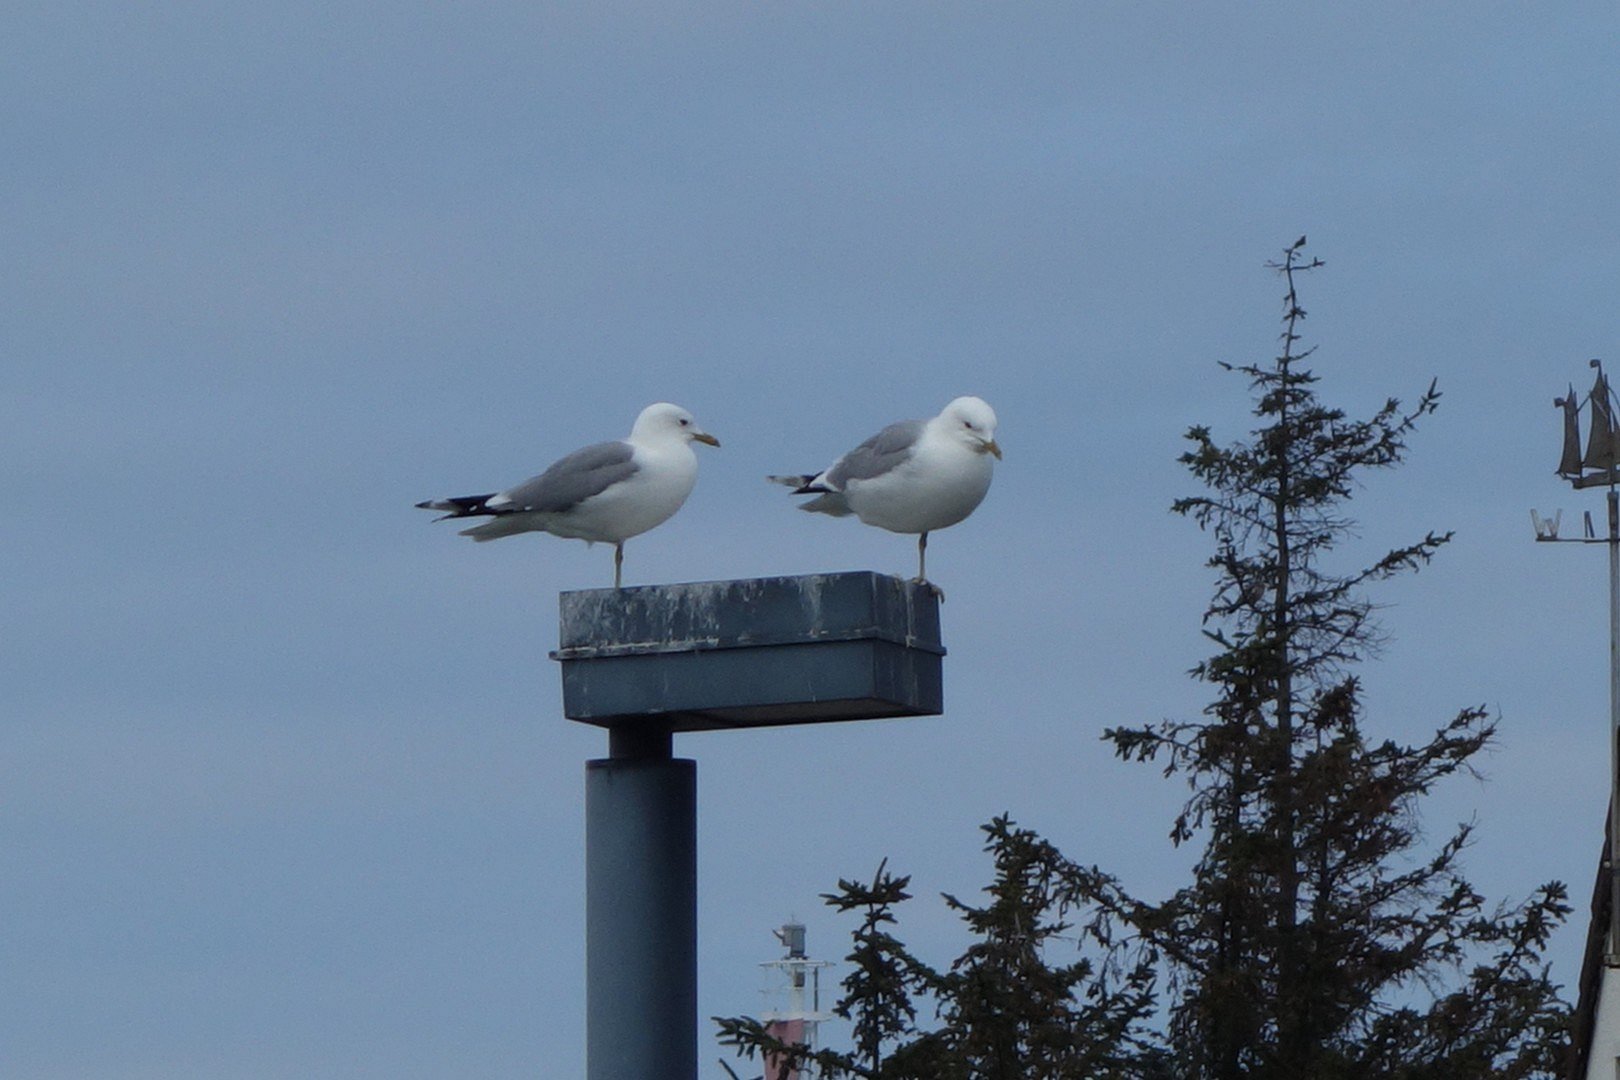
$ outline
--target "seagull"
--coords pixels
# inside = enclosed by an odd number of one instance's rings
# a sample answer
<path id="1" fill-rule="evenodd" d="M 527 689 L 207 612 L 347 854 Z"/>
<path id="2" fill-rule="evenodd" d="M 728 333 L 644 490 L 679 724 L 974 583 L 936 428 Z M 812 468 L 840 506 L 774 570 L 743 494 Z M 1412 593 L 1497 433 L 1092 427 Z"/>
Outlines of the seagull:
<path id="1" fill-rule="evenodd" d="M 480 542 L 525 532 L 544 532 L 561 537 L 614 543 L 614 588 L 621 588 L 624 541 L 662 524 L 681 507 L 695 485 L 698 463 L 690 443 L 695 441 L 718 447 L 719 440 L 699 428 L 691 412 L 670 403 L 656 403 L 641 411 L 627 439 L 593 444 L 563 457 L 539 475 L 499 493 L 429 500 L 416 504 L 418 508 L 446 511 L 439 519 L 487 516 L 492 520 L 460 532 Z"/>
<path id="2" fill-rule="evenodd" d="M 853 514 L 864 523 L 899 533 L 918 534 L 918 575 L 914 580 L 943 598 L 942 592 L 926 580 L 925 558 L 928 533 L 963 521 L 980 503 L 990 487 L 994 457 L 999 460 L 1003 453 L 994 438 L 997 420 L 992 408 L 979 397 L 967 396 L 954 399 L 933 419 L 894 422 L 849 452 L 821 473 L 773 476 L 769 479 L 793 488 L 795 494 L 816 494 L 799 509 L 842 517 Z"/>

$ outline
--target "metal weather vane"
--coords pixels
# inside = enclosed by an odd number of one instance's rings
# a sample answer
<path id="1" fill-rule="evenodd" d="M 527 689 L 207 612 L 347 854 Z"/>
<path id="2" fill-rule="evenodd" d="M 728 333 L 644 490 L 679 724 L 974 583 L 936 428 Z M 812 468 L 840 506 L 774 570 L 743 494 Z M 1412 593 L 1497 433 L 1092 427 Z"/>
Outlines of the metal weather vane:
<path id="1" fill-rule="evenodd" d="M 1606 486 L 1613 492 L 1620 479 L 1620 463 L 1617 459 L 1620 437 L 1616 424 L 1620 411 L 1600 360 L 1594 359 L 1588 363 L 1598 372 L 1593 387 L 1583 403 L 1572 384 L 1565 395 L 1554 399 L 1554 405 L 1563 412 L 1563 446 L 1557 474 L 1570 482 L 1574 489 Z M 1562 514 L 1560 510 L 1551 518 L 1544 518 L 1532 509 L 1532 519 L 1538 541 L 1585 542 L 1608 543 L 1620 539 L 1615 536 L 1600 538 L 1596 535 L 1590 512 L 1584 515 L 1584 537 L 1564 538 L 1559 536 Z M 1590 409 L 1589 431 L 1584 454 L 1581 448 L 1581 430 L 1580 411 L 1583 404 Z M 1611 535 L 1615 530 L 1615 523 L 1611 521 Z"/>
<path id="2" fill-rule="evenodd" d="M 1579 400 L 1572 385 L 1564 397 L 1554 399 L 1554 406 L 1562 409 L 1564 417 L 1563 453 L 1557 472 L 1578 489 L 1595 486 L 1612 486 L 1617 482 L 1616 469 L 1616 402 L 1600 360 L 1594 359 L 1588 363 L 1597 373 L 1593 388 L 1586 399 L 1591 411 L 1589 436 L 1584 454 L 1580 450 Z"/>

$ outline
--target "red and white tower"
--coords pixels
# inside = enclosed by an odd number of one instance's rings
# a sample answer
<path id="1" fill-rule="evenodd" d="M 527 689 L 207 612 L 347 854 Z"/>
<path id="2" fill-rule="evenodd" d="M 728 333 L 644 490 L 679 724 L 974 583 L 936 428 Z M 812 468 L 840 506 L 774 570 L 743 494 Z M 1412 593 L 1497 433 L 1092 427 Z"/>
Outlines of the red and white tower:
<path id="1" fill-rule="evenodd" d="M 820 969 L 833 966 L 832 962 L 807 959 L 806 951 L 806 927 L 802 924 L 791 922 L 772 932 L 787 951 L 782 959 L 763 963 L 762 967 L 776 969 L 782 977 L 774 993 L 785 994 L 786 1008 L 764 1014 L 768 1032 L 785 1043 L 801 1045 L 815 1049 L 818 1025 L 823 1021 L 832 1019 L 832 1013 L 820 1011 Z M 765 1077 L 775 1080 L 783 1076 L 781 1063 L 773 1054 L 765 1057 Z M 792 1069 L 785 1074 L 785 1080 L 811 1080 L 820 1073 L 812 1067 Z"/>

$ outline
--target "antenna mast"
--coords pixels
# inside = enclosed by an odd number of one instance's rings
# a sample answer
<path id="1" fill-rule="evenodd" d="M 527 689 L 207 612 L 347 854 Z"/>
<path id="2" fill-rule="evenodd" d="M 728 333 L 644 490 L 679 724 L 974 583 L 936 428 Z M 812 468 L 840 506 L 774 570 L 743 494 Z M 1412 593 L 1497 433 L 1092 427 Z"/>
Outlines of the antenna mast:
<path id="1" fill-rule="evenodd" d="M 1608 528 L 1606 537 L 1596 536 L 1590 512 L 1585 512 L 1583 537 L 1560 538 L 1561 511 L 1548 520 L 1531 511 L 1537 542 L 1601 543 L 1608 546 L 1610 633 L 1609 666 L 1610 704 L 1609 733 L 1610 780 L 1609 823 L 1603 858 L 1610 880 L 1608 933 L 1604 960 L 1609 967 L 1620 967 L 1620 863 L 1612 849 L 1620 839 L 1620 496 L 1616 490 L 1620 477 L 1620 462 L 1616 462 L 1620 441 L 1616 428 L 1616 401 L 1599 359 L 1592 359 L 1588 365 L 1598 373 L 1586 403 L 1590 408 L 1590 430 L 1584 455 L 1580 449 L 1580 401 L 1572 387 L 1564 397 L 1554 399 L 1554 405 L 1564 412 L 1563 454 L 1557 472 L 1577 490 L 1593 487 L 1606 487 Z"/>

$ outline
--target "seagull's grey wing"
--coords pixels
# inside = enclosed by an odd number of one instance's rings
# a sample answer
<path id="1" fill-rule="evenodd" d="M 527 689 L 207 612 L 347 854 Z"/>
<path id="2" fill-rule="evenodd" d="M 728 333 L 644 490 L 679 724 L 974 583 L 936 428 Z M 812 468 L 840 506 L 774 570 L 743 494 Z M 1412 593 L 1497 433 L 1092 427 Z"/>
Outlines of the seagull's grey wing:
<path id="1" fill-rule="evenodd" d="M 908 459 L 925 426 L 925 421 L 911 420 L 891 424 L 846 454 L 825 473 L 825 481 L 839 491 L 851 480 L 869 480 L 888 472 Z"/>
<path id="2" fill-rule="evenodd" d="M 595 444 L 569 454 L 552 465 L 543 473 L 505 492 L 489 501 L 490 508 L 502 512 L 532 511 L 559 514 L 635 474 L 638 467 L 633 461 L 633 447 L 622 440 Z"/>

